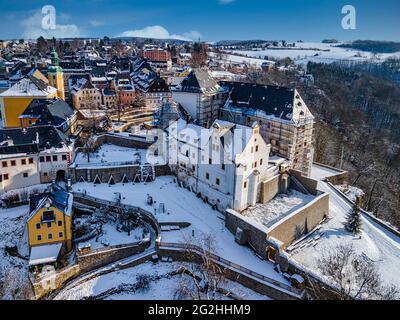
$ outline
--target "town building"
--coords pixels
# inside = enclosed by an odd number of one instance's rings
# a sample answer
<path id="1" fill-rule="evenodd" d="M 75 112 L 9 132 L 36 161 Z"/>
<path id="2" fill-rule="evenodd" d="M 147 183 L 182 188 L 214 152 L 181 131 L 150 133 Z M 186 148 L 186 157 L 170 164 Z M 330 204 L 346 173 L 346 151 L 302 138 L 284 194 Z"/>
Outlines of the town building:
<path id="1" fill-rule="evenodd" d="M 26 109 L 33 99 L 50 99 L 57 98 L 57 89 L 51 86 L 34 72 L 34 69 L 29 75 L 19 81 L 6 91 L 0 94 L 0 109 L 2 117 L 3 128 L 20 128 L 20 121 L 19 117 Z"/>
<path id="2" fill-rule="evenodd" d="M 101 90 L 95 87 L 92 83 L 89 74 L 84 76 L 72 77 L 69 78 L 69 90 L 71 94 L 73 106 L 78 110 L 81 109 L 99 109 L 102 103 L 102 95 Z"/>
<path id="3" fill-rule="evenodd" d="M 30 255 L 29 266 L 34 266 L 52 263 L 56 262 L 60 253 L 72 250 L 72 211 L 73 195 L 57 185 L 53 185 L 50 191 L 36 196 L 31 196 L 30 201 L 30 213 L 27 221 L 28 241 L 30 249 Z"/>
<path id="4" fill-rule="evenodd" d="M 218 116 L 219 109 L 224 104 L 224 94 L 227 91 L 219 85 L 212 77 L 208 71 L 203 69 L 194 69 L 182 82 L 173 89 L 172 94 L 172 99 L 180 104 L 198 125 L 205 127 L 209 127 Z"/>
<path id="5" fill-rule="evenodd" d="M 73 147 L 72 143 L 65 134 L 52 126 L 36 126 L 20 129 L 0 129 L 0 193 L 15 189 L 19 189 L 42 183 L 48 183 L 54 181 L 66 181 L 68 174 L 68 167 L 73 156 Z"/>
<path id="6" fill-rule="evenodd" d="M 291 168 L 298 170 L 308 176 L 310 175 L 314 152 L 312 144 L 313 134 L 314 118 L 307 106 L 296 89 L 266 85 L 258 85 L 250 83 L 232 82 L 221 81 L 220 85 L 227 90 L 228 94 L 226 101 L 220 111 L 219 115 L 222 119 L 244 125 L 248 125 L 257 121 L 260 125 L 260 132 L 266 142 L 271 144 L 271 150 L 272 154 L 279 155 L 288 159 Z"/>
<path id="7" fill-rule="evenodd" d="M 276 167 L 269 162 L 270 145 L 265 142 L 260 133 L 260 127 L 256 122 L 250 127 L 219 120 L 215 120 L 208 130 L 207 129 L 180 119 L 168 127 L 168 162 L 171 168 L 185 188 L 187 188 L 196 193 L 206 201 L 220 210 L 231 208 L 239 212 L 243 211 L 250 206 L 254 206 L 261 199 L 261 183 L 276 174 Z M 288 183 L 286 179 L 286 188 Z"/>
<path id="8" fill-rule="evenodd" d="M 34 99 L 20 116 L 20 127 L 25 128 L 31 126 L 38 126 L 49 125 L 53 126 L 65 134 L 69 135 L 74 134 L 77 128 L 77 113 L 75 109 L 69 105 L 64 100 L 58 99 L 53 99 L 49 100 L 45 99 Z"/>
<path id="9" fill-rule="evenodd" d="M 53 50 L 51 54 L 51 64 L 48 68 L 48 79 L 49 85 L 57 89 L 57 97 L 60 99 L 65 100 L 64 78 L 62 69 L 59 65 L 58 56 L 55 50 Z"/>

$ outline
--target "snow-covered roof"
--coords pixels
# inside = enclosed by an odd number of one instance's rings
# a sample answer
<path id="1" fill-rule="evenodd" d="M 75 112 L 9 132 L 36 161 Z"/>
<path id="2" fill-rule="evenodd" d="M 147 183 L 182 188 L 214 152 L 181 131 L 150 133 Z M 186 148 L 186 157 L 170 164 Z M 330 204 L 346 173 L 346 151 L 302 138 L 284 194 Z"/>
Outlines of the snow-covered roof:
<path id="1" fill-rule="evenodd" d="M 0 94 L 0 97 L 10 97 L 8 96 L 21 97 L 27 96 L 30 97 L 46 97 L 50 94 L 53 94 L 57 92 L 57 89 L 48 85 L 42 81 L 32 76 L 28 76 L 27 78 L 24 78 L 19 81 L 10 88 L 4 92 Z"/>
<path id="2" fill-rule="evenodd" d="M 62 243 L 56 243 L 56 244 L 37 246 L 31 248 L 30 260 L 29 261 L 29 266 L 39 265 L 42 264 L 51 263 L 57 261 L 58 256 L 60 252 L 62 245 Z"/>

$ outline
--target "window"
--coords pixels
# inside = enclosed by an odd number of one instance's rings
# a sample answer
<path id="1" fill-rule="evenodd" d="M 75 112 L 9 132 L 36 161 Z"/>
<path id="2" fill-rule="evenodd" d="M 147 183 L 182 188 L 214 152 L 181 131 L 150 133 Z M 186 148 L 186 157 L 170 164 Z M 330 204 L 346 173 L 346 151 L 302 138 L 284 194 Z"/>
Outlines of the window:
<path id="1" fill-rule="evenodd" d="M 51 156 L 46 156 L 46 162 L 51 162 Z"/>
<path id="2" fill-rule="evenodd" d="M 244 183 L 244 187 L 246 190 L 247 186 L 247 181 L 245 181 Z"/>
<path id="3" fill-rule="evenodd" d="M 63 225 L 63 221 L 61 220 L 58 221 L 58 226 L 61 227 Z"/>
<path id="4" fill-rule="evenodd" d="M 221 167 L 222 170 L 225 170 L 225 164 L 222 164 Z"/>
<path id="5" fill-rule="evenodd" d="M 43 173 L 44 177 L 47 177 L 49 175 L 47 174 L 49 173 L 45 172 Z"/>
<path id="6" fill-rule="evenodd" d="M 36 224 L 36 229 L 39 230 L 41 229 L 41 224 L 39 223 Z"/>
<path id="7" fill-rule="evenodd" d="M 21 159 L 21 163 L 22 165 L 26 165 L 26 159 Z"/>
<path id="8" fill-rule="evenodd" d="M 33 162 L 33 158 L 29 158 L 28 160 L 29 164 L 33 164 L 34 160 Z"/>
<path id="9" fill-rule="evenodd" d="M 53 237 L 52 233 L 49 233 L 48 235 L 48 239 L 51 240 Z"/>
<path id="10" fill-rule="evenodd" d="M 62 161 L 66 161 L 67 159 L 67 155 L 62 155 Z"/>
<path id="11" fill-rule="evenodd" d="M 212 160 L 213 159 L 209 158 L 209 162 L 210 166 L 212 164 Z"/>
<path id="12" fill-rule="evenodd" d="M 42 236 L 41 235 L 37 235 L 37 241 L 41 241 L 42 240 Z"/>
<path id="13" fill-rule="evenodd" d="M 23 177 L 26 178 L 28 177 L 28 173 L 26 171 L 24 174 L 23 172 Z"/>
<path id="14" fill-rule="evenodd" d="M 209 173 L 206 173 L 206 178 L 208 181 L 210 177 Z"/>
<path id="15" fill-rule="evenodd" d="M 57 155 L 53 155 L 53 161 L 56 162 L 58 161 L 58 159 Z"/>
<path id="16" fill-rule="evenodd" d="M 255 151 L 258 152 L 259 146 L 257 144 L 256 147 Z"/>
<path id="17" fill-rule="evenodd" d="M 63 232 L 59 232 L 58 234 L 59 238 L 62 238 L 63 236 Z"/>
<path id="18" fill-rule="evenodd" d="M 45 158 L 42 156 L 40 156 L 39 161 L 41 162 L 45 162 Z"/>
<path id="19" fill-rule="evenodd" d="M 9 179 L 9 175 L 8 174 L 4 174 L 3 178 L 4 180 L 8 180 Z"/>
<path id="20" fill-rule="evenodd" d="M 251 148 L 251 153 L 253 153 L 254 152 L 254 148 L 252 146 Z"/>
<path id="21" fill-rule="evenodd" d="M 50 228 L 51 228 L 51 222 L 47 222 L 47 227 Z"/>
<path id="22" fill-rule="evenodd" d="M 263 163 L 263 159 L 260 159 L 260 167 Z"/>
<path id="23" fill-rule="evenodd" d="M 11 160 L 11 166 L 16 166 L 16 161 L 15 160 Z"/>
<path id="24" fill-rule="evenodd" d="M 254 164 L 254 168 L 257 168 L 257 160 Z"/>
<path id="25" fill-rule="evenodd" d="M 50 210 L 52 211 L 44 211 L 42 215 L 42 221 L 45 222 L 50 222 L 55 221 L 54 211 Z"/>
<path id="26" fill-rule="evenodd" d="M 7 163 L 7 161 L 3 161 L 2 164 L 2 166 L 3 168 L 8 166 Z"/>
<path id="27" fill-rule="evenodd" d="M 219 187 L 220 183 L 220 179 L 218 178 L 216 178 L 216 183 Z"/>

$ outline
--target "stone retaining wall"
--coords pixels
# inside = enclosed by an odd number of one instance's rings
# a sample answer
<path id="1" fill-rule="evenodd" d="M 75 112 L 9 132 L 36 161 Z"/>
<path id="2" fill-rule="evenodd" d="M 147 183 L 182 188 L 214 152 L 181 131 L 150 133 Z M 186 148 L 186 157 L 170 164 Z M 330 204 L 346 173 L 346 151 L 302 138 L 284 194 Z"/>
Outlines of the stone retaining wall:
<path id="1" fill-rule="evenodd" d="M 289 292 L 288 292 L 269 283 L 264 283 L 257 279 L 251 276 L 239 271 L 234 270 L 218 262 L 214 262 L 226 270 L 226 278 L 233 281 L 238 283 L 259 293 L 267 296 L 277 300 L 297 300 L 302 298 L 294 294 Z M 194 252 L 188 254 L 184 251 L 173 248 L 162 248 L 158 248 L 158 252 L 159 256 L 163 256 L 170 257 L 175 261 L 183 261 L 190 262 L 201 263 L 202 260 L 200 255 Z"/>
<path id="2" fill-rule="evenodd" d="M 82 273 L 84 273 L 101 267 L 106 265 L 128 257 L 142 252 L 149 247 L 151 242 L 150 241 L 144 241 L 140 243 L 136 244 L 127 245 L 120 247 L 110 247 L 103 250 L 94 252 L 90 252 L 86 254 L 78 254 L 77 259 Z"/>

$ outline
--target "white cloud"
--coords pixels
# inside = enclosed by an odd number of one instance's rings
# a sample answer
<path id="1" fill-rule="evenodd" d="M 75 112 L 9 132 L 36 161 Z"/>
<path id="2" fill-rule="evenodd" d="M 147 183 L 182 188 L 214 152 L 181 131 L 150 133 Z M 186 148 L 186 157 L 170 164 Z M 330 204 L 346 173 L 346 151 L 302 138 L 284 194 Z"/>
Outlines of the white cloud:
<path id="1" fill-rule="evenodd" d="M 101 21 L 97 20 L 90 20 L 89 22 L 90 26 L 95 27 L 99 27 L 104 25 L 105 24 Z"/>
<path id="2" fill-rule="evenodd" d="M 73 24 L 56 24 L 56 29 L 42 29 L 42 22 L 43 16 L 39 10 L 32 15 L 21 22 L 21 25 L 23 29 L 22 37 L 26 39 L 35 39 L 41 36 L 45 38 L 53 38 L 51 37 L 60 38 L 65 38 L 82 37 L 83 33 L 77 25 Z M 65 20 L 65 17 L 62 18 Z"/>
<path id="3" fill-rule="evenodd" d="M 219 0 L 219 3 L 223 5 L 232 3 L 236 1 L 237 0 Z"/>
<path id="4" fill-rule="evenodd" d="M 159 25 L 155 25 L 153 26 L 149 26 L 142 29 L 134 30 L 129 30 L 121 33 L 117 36 L 124 37 L 141 37 L 145 38 L 166 39 L 173 39 L 189 41 L 193 40 L 197 40 L 201 35 L 198 31 L 193 31 L 187 32 L 182 35 L 174 34 L 170 34 L 168 30 L 163 27 Z"/>

